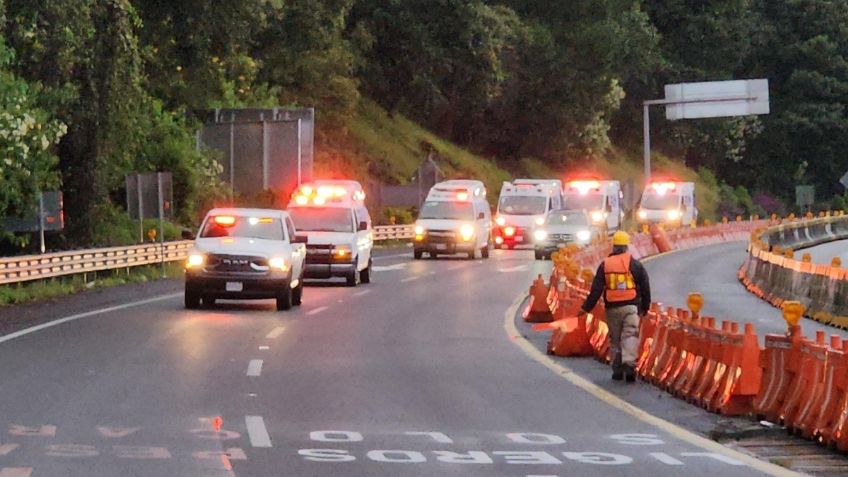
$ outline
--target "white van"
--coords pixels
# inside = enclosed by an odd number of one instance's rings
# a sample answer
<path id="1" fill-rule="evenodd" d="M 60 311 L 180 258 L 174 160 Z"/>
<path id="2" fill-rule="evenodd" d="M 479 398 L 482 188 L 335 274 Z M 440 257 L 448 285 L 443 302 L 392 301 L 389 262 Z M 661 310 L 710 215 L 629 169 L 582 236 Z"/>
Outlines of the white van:
<path id="1" fill-rule="evenodd" d="M 654 181 L 645 187 L 636 216 L 637 222 L 643 224 L 660 223 L 668 227 L 689 226 L 697 222 L 698 211 L 695 205 L 695 186 L 693 182 Z"/>
<path id="2" fill-rule="evenodd" d="M 287 209 L 299 233 L 308 236 L 305 277 L 312 279 L 345 278 L 348 286 L 355 286 L 360 283 L 369 283 L 371 279 L 373 239 L 371 218 L 364 204 L 365 194 L 360 184 L 355 181 L 333 180 L 320 180 L 300 186 L 295 192 Z"/>
<path id="3" fill-rule="evenodd" d="M 414 258 L 420 260 L 425 252 L 434 259 L 441 254 L 449 254 L 466 253 L 471 260 L 477 256 L 478 250 L 482 258 L 488 258 L 492 243 L 491 209 L 486 199 L 486 189 L 482 181 L 470 180 L 449 180 L 434 185 L 430 190 L 426 199 L 422 205 L 415 225 Z"/>
<path id="4" fill-rule="evenodd" d="M 532 246 L 534 229 L 543 224 L 548 212 L 562 208 L 562 181 L 550 179 L 517 179 L 512 182 L 504 182 L 501 189 L 495 221 L 497 226 L 494 230 L 495 246 L 511 249 L 518 245 L 528 244 Z"/>
<path id="5" fill-rule="evenodd" d="M 621 228 L 623 218 L 622 203 L 623 193 L 619 181 L 590 179 L 567 180 L 563 193 L 565 203 L 564 208 L 574 210 L 582 209 L 587 211 L 593 224 L 608 232 L 614 231 Z"/>

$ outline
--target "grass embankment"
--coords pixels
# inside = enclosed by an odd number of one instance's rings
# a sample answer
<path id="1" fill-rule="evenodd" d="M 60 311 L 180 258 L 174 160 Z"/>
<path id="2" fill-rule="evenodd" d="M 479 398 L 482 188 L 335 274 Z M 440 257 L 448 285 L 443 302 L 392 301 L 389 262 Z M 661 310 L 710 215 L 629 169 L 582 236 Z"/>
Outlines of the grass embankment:
<path id="1" fill-rule="evenodd" d="M 163 278 L 162 270 L 159 265 L 150 265 L 130 268 L 128 272 L 124 269 L 88 273 L 86 277 L 82 275 L 76 275 L 0 286 L 0 306 L 12 305 L 32 302 L 53 299 L 93 289 L 104 288 L 136 283 L 143 283 Z M 183 272 L 183 266 L 181 262 L 173 262 L 165 266 L 165 278 L 172 278 L 181 277 Z"/>

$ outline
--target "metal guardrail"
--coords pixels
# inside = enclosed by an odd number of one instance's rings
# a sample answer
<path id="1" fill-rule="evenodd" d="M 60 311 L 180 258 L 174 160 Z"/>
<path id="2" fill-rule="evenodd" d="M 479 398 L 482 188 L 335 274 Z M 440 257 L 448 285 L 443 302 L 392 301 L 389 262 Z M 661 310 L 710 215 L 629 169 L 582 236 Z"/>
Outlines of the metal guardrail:
<path id="1" fill-rule="evenodd" d="M 392 240 L 410 240 L 414 238 L 414 225 L 391 225 L 387 226 L 376 226 L 373 228 L 375 241 Z"/>
<path id="2" fill-rule="evenodd" d="M 175 241 L 162 244 L 150 244 L 82 250 L 6 258 L 0 258 L 0 284 L 9 284 L 76 274 L 117 269 L 176 261 L 184 259 L 187 251 L 191 246 L 192 241 Z"/>
<path id="3" fill-rule="evenodd" d="M 174 241 L 161 244 L 155 243 L 118 247 L 92 249 L 4 258 L 0 258 L 0 285 L 93 272 L 118 269 L 184 260 L 193 241 Z M 411 225 L 393 225 L 391 226 L 377 226 L 373 228 L 375 241 L 413 239 L 415 228 Z"/>

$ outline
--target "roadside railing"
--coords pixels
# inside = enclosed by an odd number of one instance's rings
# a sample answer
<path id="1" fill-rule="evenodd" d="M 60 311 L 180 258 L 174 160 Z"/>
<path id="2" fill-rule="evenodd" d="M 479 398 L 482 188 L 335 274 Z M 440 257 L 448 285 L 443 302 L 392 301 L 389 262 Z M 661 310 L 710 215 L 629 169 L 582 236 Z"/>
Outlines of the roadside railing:
<path id="1" fill-rule="evenodd" d="M 35 280 L 121 269 L 139 266 L 173 262 L 184 260 L 193 241 L 173 241 L 171 242 L 143 244 L 137 245 L 91 249 L 4 258 L 0 258 L 0 285 L 26 282 Z M 411 240 L 414 235 L 414 227 L 409 225 L 374 226 L 374 241 L 399 240 Z"/>

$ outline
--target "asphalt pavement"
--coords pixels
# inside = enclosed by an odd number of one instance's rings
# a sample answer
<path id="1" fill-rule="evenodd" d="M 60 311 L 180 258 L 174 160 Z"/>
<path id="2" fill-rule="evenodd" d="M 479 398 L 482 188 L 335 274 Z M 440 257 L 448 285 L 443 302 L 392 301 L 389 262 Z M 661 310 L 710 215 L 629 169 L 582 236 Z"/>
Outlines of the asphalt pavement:
<path id="1" fill-rule="evenodd" d="M 841 259 L 843 266 L 848 266 L 848 241 L 844 240 L 840 240 L 823 244 L 818 246 L 805 249 L 796 252 L 796 257 L 799 258 L 805 253 L 811 253 L 812 263 L 829 264 L 834 257 L 838 257 Z"/>
<path id="2" fill-rule="evenodd" d="M 517 476 L 612 475 L 749 476 L 761 473 L 730 454 L 699 442 L 682 429 L 605 396 L 526 348 L 521 337 L 508 332 L 520 297 L 537 272 L 547 273 L 551 262 L 534 262 L 530 251 L 496 251 L 490 260 L 453 259 L 413 261 L 407 251 L 385 251 L 376 261 L 373 283 L 356 288 L 315 282 L 305 290 L 303 306 L 290 312 L 276 312 L 271 300 L 250 303 L 224 302 L 218 308 L 184 311 L 178 283 L 86 311 L 64 310 L 62 302 L 41 309 L 40 327 L 0 337 L 0 477 L 229 476 L 412 476 L 453 475 Z M 680 290 L 668 256 L 650 264 L 658 296 L 675 297 Z M 617 391 L 627 400 L 628 389 Z"/>

